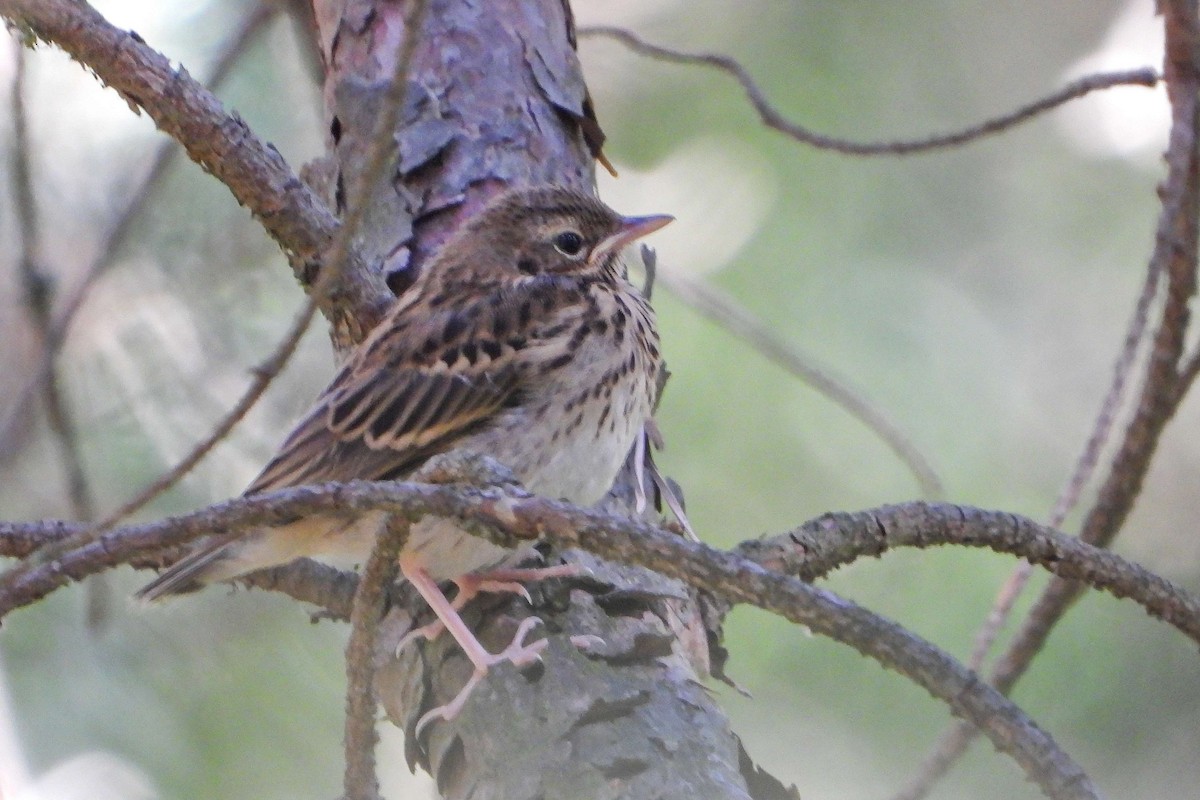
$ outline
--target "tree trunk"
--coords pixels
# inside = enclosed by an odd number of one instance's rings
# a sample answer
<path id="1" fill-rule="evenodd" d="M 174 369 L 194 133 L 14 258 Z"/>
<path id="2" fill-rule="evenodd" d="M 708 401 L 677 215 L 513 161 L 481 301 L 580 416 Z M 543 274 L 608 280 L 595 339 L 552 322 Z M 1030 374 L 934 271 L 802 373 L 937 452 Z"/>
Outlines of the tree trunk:
<path id="1" fill-rule="evenodd" d="M 698 679 L 708 670 L 708 644 L 696 597 L 684 585 L 645 570 L 603 563 L 581 551 L 564 556 L 592 569 L 587 580 L 532 587 L 534 611 L 521 599 L 491 597 L 468 608 L 467 618 L 489 649 L 500 649 L 523 617 L 536 612 L 551 639 L 542 667 L 522 673 L 508 665 L 495 668 L 454 721 L 431 723 L 418 740 L 412 729 L 423 711 L 454 698 L 472 667 L 448 635 L 393 657 L 390 651 L 412 622 L 411 614 L 395 609 L 384 623 L 376 690 L 390 719 L 405 730 L 407 762 L 429 770 L 446 798 L 570 798 L 749 797 L 738 740 Z M 508 185 L 551 183 L 594 189 L 594 163 L 601 141 L 574 47 L 573 19 L 563 0 L 433 0 L 424 16 L 408 73 L 408 96 L 394 137 L 400 148 L 389 181 L 378 181 L 359 244 L 396 292 L 406 287 L 449 233 L 493 195 Z M 328 159 L 306 172 L 343 212 L 404 38 L 405 5 L 381 0 L 316 0 L 316 20 L 326 71 L 325 94 L 330 137 Z M 567 641 L 568 635 L 598 635 L 604 643 L 581 653 Z"/>

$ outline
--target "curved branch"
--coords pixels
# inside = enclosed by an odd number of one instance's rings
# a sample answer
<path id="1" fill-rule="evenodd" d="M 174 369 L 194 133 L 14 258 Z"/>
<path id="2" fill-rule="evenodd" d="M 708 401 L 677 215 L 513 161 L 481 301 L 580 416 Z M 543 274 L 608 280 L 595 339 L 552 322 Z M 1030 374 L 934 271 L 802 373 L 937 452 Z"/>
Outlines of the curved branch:
<path id="1" fill-rule="evenodd" d="M 747 558 L 694 543 L 647 523 L 524 495 L 456 486 L 436 486 L 410 483 L 374 484 L 360 482 L 299 488 L 230 501 L 180 517 L 114 531 L 57 562 L 34 571 L 24 588 L 26 603 L 66 581 L 123 561 L 150 548 L 174 546 L 209 532 L 275 524 L 298 515 L 332 514 L 355 515 L 381 509 L 402 522 L 430 514 L 461 519 L 464 529 L 510 549 L 538 536 L 562 547 L 581 547 L 606 558 L 636 563 L 703 588 L 730 602 L 754 604 L 844 643 L 909 677 L 986 733 L 999 748 L 1010 755 L 1053 797 L 1094 797 L 1090 781 L 1055 743 L 1017 708 L 942 651 L 872 613 L 793 577 L 773 572 Z M 29 533 L 28 526 L 10 525 L 0 529 L 0 542 L 11 533 Z"/>
<path id="2" fill-rule="evenodd" d="M 855 513 L 829 513 L 791 532 L 762 540 L 751 540 L 736 547 L 734 551 L 774 570 L 812 581 L 863 556 L 877 556 L 896 547 L 924 548 L 951 545 L 985 548 L 1017 556 L 1043 567 L 1058 577 L 1073 580 L 1138 603 L 1151 615 L 1166 622 L 1200 644 L 1200 598 L 1139 565 L 1036 522 L 1014 514 L 947 504 L 912 503 L 882 507 Z"/>
<path id="3" fill-rule="evenodd" d="M 616 40 L 635 52 L 662 61 L 715 68 L 734 77 L 740 84 L 763 124 L 797 141 L 823 149 L 856 156 L 910 155 L 964 145 L 982 137 L 1011 128 L 1053 108 L 1094 91 L 1121 85 L 1155 86 L 1161 78 L 1156 71 L 1148 67 L 1118 72 L 1089 75 L 1072 82 L 1059 91 L 1009 113 L 958 131 L 919 139 L 869 143 L 853 142 L 816 133 L 784 116 L 766 97 L 743 66 L 736 60 L 726 55 L 706 53 L 687 53 L 647 42 L 629 30 L 610 26 L 592 26 L 578 29 L 579 37 L 603 37 Z"/>

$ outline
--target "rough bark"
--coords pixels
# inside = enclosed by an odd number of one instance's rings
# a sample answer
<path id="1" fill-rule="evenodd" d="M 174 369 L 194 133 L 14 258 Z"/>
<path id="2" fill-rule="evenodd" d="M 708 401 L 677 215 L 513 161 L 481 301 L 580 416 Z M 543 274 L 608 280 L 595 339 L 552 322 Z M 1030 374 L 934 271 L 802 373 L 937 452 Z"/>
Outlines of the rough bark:
<path id="1" fill-rule="evenodd" d="M 421 607 L 393 611 L 383 623 L 376 689 L 389 718 L 405 730 L 407 763 L 429 770 L 446 798 L 527 798 L 751 797 L 742 768 L 753 771 L 721 711 L 697 681 L 707 669 L 708 645 L 696 598 L 684 585 L 639 568 L 617 567 L 578 551 L 565 555 L 591 569 L 588 579 L 532 587 L 534 610 L 518 599 L 488 598 L 468 608 L 468 618 L 487 647 L 500 649 L 523 617 L 536 612 L 551 639 L 542 667 L 521 673 L 510 667 L 496 668 L 455 721 L 432 723 L 418 740 L 412 728 L 423 712 L 454 697 L 471 667 L 448 636 L 392 657 L 391 650 Z M 451 231 L 506 185 L 548 183 L 594 187 L 594 159 L 601 141 L 574 48 L 573 20 L 563 0 L 434 0 L 428 9 L 409 71 L 408 98 L 396 134 L 399 155 L 387 180 L 379 180 L 357 245 L 397 292 L 409 283 Z M 327 69 L 325 89 L 330 156 L 307 173 L 340 212 L 344 207 L 404 35 L 404 5 L 366 0 L 315 3 L 321 50 Z M 584 653 L 569 644 L 567 635 L 598 635 L 604 643 Z"/>

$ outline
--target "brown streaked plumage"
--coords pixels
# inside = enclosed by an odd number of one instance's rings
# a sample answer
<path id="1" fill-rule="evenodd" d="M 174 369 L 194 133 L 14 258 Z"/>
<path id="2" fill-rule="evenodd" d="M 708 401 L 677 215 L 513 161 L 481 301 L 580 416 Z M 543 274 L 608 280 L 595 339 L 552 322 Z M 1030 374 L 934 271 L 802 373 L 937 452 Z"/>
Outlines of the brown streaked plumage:
<path id="1" fill-rule="evenodd" d="M 493 201 L 448 241 L 374 331 L 354 350 L 330 384 L 246 493 L 251 494 L 289 486 L 356 479 L 379 480 L 405 477 L 434 454 L 462 449 L 496 458 L 533 493 L 589 505 L 604 495 L 650 414 L 661 360 L 653 311 L 626 277 L 621 252 L 627 244 L 669 223 L 670 216 L 623 218 L 588 194 L 556 187 L 511 190 Z M 138 594 L 148 601 L 307 555 L 340 555 L 360 562 L 368 555 L 380 522 L 377 517 L 348 526 L 330 519 L 312 519 L 209 543 L 167 570 Z M 477 675 L 443 717 L 454 713 L 490 662 L 531 660 L 542 643 L 515 643 L 498 656 L 487 654 L 475 641 L 435 585 L 437 581 L 455 579 L 501 564 L 511 553 L 463 533 L 445 520 L 424 520 L 414 526 L 400 562 L 404 575 L 419 589 L 458 639 L 465 631 L 474 645 L 463 644 L 477 666 Z"/>

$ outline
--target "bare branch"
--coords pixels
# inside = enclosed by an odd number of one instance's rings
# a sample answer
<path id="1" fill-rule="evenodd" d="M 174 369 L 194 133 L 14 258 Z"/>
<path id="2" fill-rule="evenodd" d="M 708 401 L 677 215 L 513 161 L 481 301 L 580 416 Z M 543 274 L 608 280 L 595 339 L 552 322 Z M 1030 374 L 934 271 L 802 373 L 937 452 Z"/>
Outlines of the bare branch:
<path id="1" fill-rule="evenodd" d="M 986 617 L 975 635 L 967 662 L 967 666 L 974 671 L 981 672 L 985 661 L 1001 631 L 1007 623 L 1016 603 L 1020 598 L 1033 573 L 1033 565 L 1023 559 L 1014 569 L 998 590 Z"/>
<path id="2" fill-rule="evenodd" d="M 1070 476 L 1061 489 L 1047 522 L 1049 527 L 1058 529 L 1077 504 L 1084 488 L 1093 477 L 1103 451 L 1110 441 L 1117 415 L 1125 403 L 1128 381 L 1142 347 L 1146 340 L 1151 308 L 1162 276 L 1161 264 L 1151 261 L 1113 373 L 1113 377 L 1084 449 L 1081 453 Z M 996 638 L 1003 627 L 1032 572 L 1028 564 L 1020 564 L 1001 588 L 987 618 L 976 635 L 968 663 L 971 669 L 979 671 Z M 1185 375 L 1181 380 L 1189 382 Z"/>
<path id="3" fill-rule="evenodd" d="M 640 521 L 536 498 L 491 490 L 406 483 L 386 484 L 355 483 L 291 489 L 223 503 L 182 517 L 115 531 L 31 575 L 21 602 L 29 602 L 69 580 L 126 560 L 151 548 L 175 546 L 205 533 L 276 524 L 299 515 L 358 515 L 370 510 L 380 510 L 405 521 L 429 514 L 460 519 L 465 529 L 510 549 L 536 534 L 561 547 L 582 547 L 607 558 L 636 563 L 703 588 L 730 602 L 754 604 L 851 646 L 907 676 L 950 705 L 954 712 L 982 728 L 997 746 L 1014 757 L 1050 796 L 1094 796 L 1088 780 L 1048 737 L 996 693 L 945 654 L 869 612 L 795 578 L 776 573 L 740 556 L 721 552 Z M 1019 536 L 1006 529 L 1014 519 L 1006 515 L 982 516 L 982 532 L 966 533 L 975 512 L 919 505 L 917 518 L 930 509 L 946 519 L 961 518 L 963 540 L 994 537 L 1030 558 L 1063 561 L 1068 572 L 1081 557 L 1064 541 L 1039 530 L 1029 553 L 1022 553 Z M 27 540 L 32 526 L 7 525 L 0 528 L 0 543 L 11 536 Z M 1085 578 L 1120 573 L 1111 563 L 1101 568 L 1089 563 Z M 1192 604 L 1196 603 L 1167 585 L 1158 586 L 1165 594 Z M 914 542 L 923 527 L 912 521 Z M 1000 532 L 988 528 L 999 520 L 1005 521 Z M 61 532 L 61 527 L 46 522 L 47 530 Z"/>
<path id="4" fill-rule="evenodd" d="M 579 37 L 603 37 L 616 40 L 637 53 L 666 62 L 715 68 L 734 77 L 742 87 L 763 124 L 795 140 L 818 148 L 850 155 L 864 156 L 917 154 L 959 146 L 1015 126 L 1051 109 L 1094 91 L 1121 85 L 1156 86 L 1161 77 L 1150 67 L 1124 71 L 1086 76 L 1069 84 L 1059 91 L 1007 114 L 952 133 L 933 135 L 920 139 L 870 143 L 853 142 L 816 133 L 788 119 L 766 97 L 742 65 L 727 55 L 706 53 L 689 53 L 649 43 L 627 29 L 608 26 L 592 26 L 579 29 Z"/>
<path id="5" fill-rule="evenodd" d="M 51 283 L 39 256 L 40 227 L 31 166 L 27 116 L 25 108 L 25 52 L 18 50 L 12 97 L 12 112 L 15 148 L 14 190 L 16 210 L 21 237 L 20 271 L 25 305 L 36 328 L 43 348 L 48 348 L 53 340 L 51 305 L 53 301 Z M 72 517 L 86 521 L 94 517 L 94 503 L 83 466 L 72 415 L 64 400 L 57 375 L 52 369 L 39 382 L 47 423 L 58 446 L 61 466 L 66 482 L 68 503 Z"/>
<path id="6" fill-rule="evenodd" d="M 347 800 L 378 800 L 378 782 L 375 769 L 376 717 L 377 700 L 373 683 L 375 668 L 375 647 L 388 588 L 396 577 L 399 553 L 408 535 L 409 524 L 403 522 L 388 526 L 379 537 L 365 566 L 354 597 L 350 618 L 351 632 L 346 649 L 347 685 L 344 745 L 345 759 L 344 795 Z"/>
<path id="7" fill-rule="evenodd" d="M 659 268 L 657 272 L 657 280 L 686 304 L 748 343 L 769 360 L 782 367 L 840 406 L 874 432 L 900 459 L 915 477 L 923 495 L 931 500 L 944 495 L 943 484 L 930 463 L 903 432 L 884 413 L 827 368 L 816 365 L 812 359 L 784 341 L 734 300 L 707 283 L 691 280 Z"/>
<path id="8" fill-rule="evenodd" d="M 985 548 L 1017 556 L 1040 566 L 1062 578 L 1081 581 L 1091 587 L 1137 602 L 1151 615 L 1169 623 L 1200 645 L 1200 598 L 1152 572 L 1117 555 L 1017 515 L 946 504 L 907 503 L 852 513 L 829 513 L 789 533 L 760 540 L 749 540 L 733 550 L 771 569 L 811 581 L 864 556 L 876 556 L 898 547 L 928 547 L 951 545 Z"/>
<path id="9" fill-rule="evenodd" d="M 146 45 L 137 34 L 116 29 L 93 8 L 80 0 L 0 0 L 0 14 L 40 37 L 53 42 L 90 69 L 132 105 L 145 111 L 162 130 L 184 145 L 189 157 L 224 183 L 240 203 L 247 206 L 291 260 L 296 277 L 307 285 L 340 223 L 309 187 L 297 178 L 277 151 L 259 139 L 239 117 L 226 113 L 221 103 L 183 70 L 174 68 L 166 57 Z M 320 310 L 336 324 L 341 318 L 368 315 L 378 319 L 393 299 L 379 275 L 355 254 L 340 273 L 341 280 L 326 297 Z"/>
<path id="10" fill-rule="evenodd" d="M 103 236 L 96 255 L 83 271 L 82 277 L 65 298 L 57 302 L 58 308 L 52 324 L 47 328 L 41 344 L 42 352 L 28 381 L 17 394 L 11 409 L 0 423 L 0 441 L 5 440 L 40 386 L 52 372 L 54 361 L 69 332 L 72 323 L 95 283 L 113 264 L 136 220 L 140 218 L 149 200 L 179 153 L 176 141 L 165 141 L 159 145 L 150 167 L 130 194 Z M 241 23 L 212 66 L 207 85 L 214 89 L 220 86 L 229 75 L 234 65 L 277 11 L 274 4 L 266 2 L 255 7 Z"/>
<path id="11" fill-rule="evenodd" d="M 1167 47 L 1164 74 L 1172 109 L 1172 126 L 1165 158 L 1169 172 L 1159 192 L 1162 202 L 1148 274 L 1165 274 L 1167 286 L 1161 320 L 1153 338 L 1144 383 L 1133 414 L 1096 501 L 1083 520 L 1080 539 L 1104 548 L 1118 533 L 1136 501 L 1163 430 L 1182 400 L 1190 377 L 1186 363 L 1180 372 L 1189 317 L 1188 303 L 1195 293 L 1197 253 L 1197 212 L 1200 205 L 1200 108 L 1196 99 L 1200 84 L 1200 27 L 1192 0 L 1166 0 L 1158 5 L 1165 22 Z M 1080 586 L 1057 578 L 1048 585 L 1002 657 L 997 660 L 991 675 L 992 682 L 1001 692 L 1009 692 L 1043 646 L 1054 626 L 1080 594 Z M 975 733 L 961 724 L 944 733 L 916 777 L 894 800 L 916 800 L 926 796 L 936 781 L 949 770 L 968 747 Z"/>

